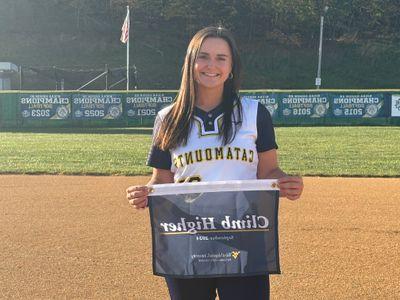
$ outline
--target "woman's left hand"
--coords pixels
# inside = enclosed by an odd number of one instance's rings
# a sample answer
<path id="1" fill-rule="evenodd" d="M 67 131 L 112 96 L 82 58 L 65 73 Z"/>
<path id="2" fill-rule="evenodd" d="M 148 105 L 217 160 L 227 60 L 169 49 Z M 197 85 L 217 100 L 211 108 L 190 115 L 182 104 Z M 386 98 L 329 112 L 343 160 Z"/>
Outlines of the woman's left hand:
<path id="1" fill-rule="evenodd" d="M 304 187 L 302 177 L 294 176 L 285 176 L 278 179 L 278 184 L 280 191 L 280 196 L 288 198 L 290 200 L 295 200 L 299 199 L 302 193 Z"/>

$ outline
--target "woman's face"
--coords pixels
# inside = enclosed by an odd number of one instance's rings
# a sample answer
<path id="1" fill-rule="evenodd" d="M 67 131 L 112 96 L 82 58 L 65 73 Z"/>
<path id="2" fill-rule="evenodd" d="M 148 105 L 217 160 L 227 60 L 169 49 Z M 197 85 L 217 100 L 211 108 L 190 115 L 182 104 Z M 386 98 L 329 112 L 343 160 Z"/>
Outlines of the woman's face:
<path id="1" fill-rule="evenodd" d="M 204 40 L 200 48 L 194 67 L 194 77 L 198 88 L 205 88 L 210 89 L 219 88 L 223 89 L 224 82 L 228 79 L 229 75 L 232 70 L 232 56 L 230 48 L 227 42 L 221 38 L 210 37 Z"/>

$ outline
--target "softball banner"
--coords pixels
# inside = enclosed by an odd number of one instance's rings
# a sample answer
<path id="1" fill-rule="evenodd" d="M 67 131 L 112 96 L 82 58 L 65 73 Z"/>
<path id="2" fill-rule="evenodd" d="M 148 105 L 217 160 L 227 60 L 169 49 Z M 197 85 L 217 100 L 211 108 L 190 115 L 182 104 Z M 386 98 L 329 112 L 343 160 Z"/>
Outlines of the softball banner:
<path id="1" fill-rule="evenodd" d="M 149 117 L 155 118 L 157 112 L 166 106 L 170 105 L 173 101 L 177 93 L 171 92 L 165 92 L 161 93 L 137 93 L 126 96 L 126 104 L 125 108 L 126 114 L 128 118 Z"/>
<path id="2" fill-rule="evenodd" d="M 329 107 L 329 98 L 327 93 L 321 93 L 313 94 L 281 94 L 281 104 L 282 116 L 288 118 L 319 118 L 326 117 L 328 113 Z"/>
<path id="3" fill-rule="evenodd" d="M 75 94 L 72 99 L 73 109 L 73 119 L 119 119 L 122 115 L 122 96 L 118 94 Z"/>
<path id="4" fill-rule="evenodd" d="M 21 94 L 19 99 L 20 105 L 20 110 L 22 118 L 27 119 L 66 119 L 70 117 L 71 109 L 71 99 L 70 95 L 62 94 Z"/>
<path id="5" fill-rule="evenodd" d="M 280 274 L 278 246 L 278 215 L 279 193 L 275 180 L 245 180 L 239 181 L 199 182 L 172 184 L 162 184 L 153 186 L 149 198 L 149 204 L 152 233 L 153 259 L 153 271 L 155 275 L 188 278 L 239 276 L 249 276 L 269 273 L 270 274 Z"/>
<path id="6" fill-rule="evenodd" d="M 335 117 L 356 118 L 363 117 L 369 118 L 382 117 L 384 114 L 384 93 L 359 94 L 332 94 L 333 102 L 333 113 Z"/>

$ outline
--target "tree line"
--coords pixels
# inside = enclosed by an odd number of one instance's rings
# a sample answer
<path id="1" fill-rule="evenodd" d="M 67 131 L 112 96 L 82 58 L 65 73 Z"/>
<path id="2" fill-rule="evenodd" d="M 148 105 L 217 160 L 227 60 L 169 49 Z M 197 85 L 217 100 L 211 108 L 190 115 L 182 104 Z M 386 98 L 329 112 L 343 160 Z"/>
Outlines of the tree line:
<path id="1" fill-rule="evenodd" d="M 27 64 L 32 64 L 24 53 L 17 57 L 19 49 L 23 47 L 38 47 L 46 44 L 46 39 L 52 37 L 59 45 L 57 50 L 53 50 L 62 60 L 68 52 L 62 49 L 65 44 L 82 52 L 92 44 L 94 48 L 89 50 L 96 55 L 98 60 L 111 57 L 106 51 L 106 47 L 115 47 L 113 54 L 121 56 L 114 61 L 123 61 L 123 51 L 118 49 L 118 37 L 126 11 L 126 5 L 130 6 L 131 12 L 133 47 L 132 53 L 143 60 L 142 74 L 148 77 L 149 84 L 156 73 L 146 61 L 153 61 L 155 57 L 147 57 L 146 49 L 151 49 L 158 56 L 163 55 L 163 51 L 168 54 L 175 43 L 181 57 L 188 40 L 198 29 L 210 25 L 221 25 L 230 29 L 246 51 L 244 58 L 253 72 L 273 68 L 278 62 L 282 61 L 276 69 L 281 69 L 287 61 L 290 65 L 288 72 L 283 71 L 279 79 L 281 83 L 289 72 L 293 72 L 296 63 L 292 57 L 296 57 L 300 60 L 310 59 L 307 64 L 314 63 L 314 58 L 307 51 L 316 57 L 320 26 L 320 19 L 325 7 L 329 7 L 325 15 L 324 45 L 331 48 L 334 55 L 338 47 L 350 56 L 359 56 L 377 64 L 387 63 L 386 68 L 390 66 L 392 74 L 397 74 L 394 70 L 400 63 L 400 0 L 36 0 L 1 0 L 0 5 L 0 37 L 12 37 L 16 47 L 0 45 L 0 60 L 22 60 Z M 270 76 L 263 71 L 258 77 L 260 84 L 255 82 L 255 86 L 264 85 L 262 76 Z M 332 74 L 339 58 L 337 54 L 330 68 Z M 273 62 L 264 55 L 265 51 L 277 58 Z M 332 82 L 344 76 L 336 72 Z M 342 64 L 352 63 L 355 59 L 341 60 Z M 160 57 L 160 64 L 169 63 L 166 58 Z M 289 51 L 286 56 L 280 53 L 280 48 Z M 291 87 L 292 78 L 287 77 L 287 85 Z M 269 49 L 267 45 L 277 45 L 277 49 Z M 160 74 L 158 86 L 163 86 L 162 79 Z M 354 80 L 358 77 L 358 73 L 350 74 Z M 359 69 L 359 73 L 366 73 L 365 69 Z M 376 77 L 386 73 L 383 69 Z M 175 71 L 173 64 L 167 66 Z M 357 65 L 362 65 L 364 61 L 358 61 Z M 386 56 L 390 63 L 383 60 Z M 144 69 L 149 70 L 147 76 Z M 166 86 L 177 84 L 172 82 Z M 51 47 L 52 42 L 46 47 Z"/>
<path id="2" fill-rule="evenodd" d="M 6 0 L 1 4 L 2 18 L 16 18 L 22 26 L 25 20 L 18 17 L 22 14 L 27 19 L 32 19 L 35 15 L 50 18 L 57 15 L 67 8 L 75 11 L 76 23 L 68 30 L 77 30 L 84 29 L 91 22 L 104 27 L 112 27 L 119 24 L 125 12 L 126 5 L 130 5 L 133 23 L 139 23 L 155 28 L 168 24 L 172 28 L 179 29 L 183 35 L 190 35 L 199 28 L 212 24 L 221 24 L 250 39 L 261 38 L 268 38 L 278 40 L 286 40 L 295 44 L 309 41 L 319 33 L 319 18 L 325 6 L 329 7 L 326 17 L 327 29 L 326 38 L 338 41 L 355 42 L 362 40 L 370 40 L 390 42 L 398 42 L 400 35 L 400 2 L 396 0 L 41 0 L 37 1 L 21 0 Z"/>

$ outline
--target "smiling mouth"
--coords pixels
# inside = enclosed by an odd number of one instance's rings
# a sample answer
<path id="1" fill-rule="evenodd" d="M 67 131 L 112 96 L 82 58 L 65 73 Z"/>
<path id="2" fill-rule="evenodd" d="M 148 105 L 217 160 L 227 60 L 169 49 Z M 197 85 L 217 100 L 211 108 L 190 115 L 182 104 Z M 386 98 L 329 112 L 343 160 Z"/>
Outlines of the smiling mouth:
<path id="1" fill-rule="evenodd" d="M 221 75 L 214 73 L 206 73 L 205 72 L 201 73 L 201 74 L 207 77 L 218 77 Z"/>

